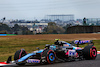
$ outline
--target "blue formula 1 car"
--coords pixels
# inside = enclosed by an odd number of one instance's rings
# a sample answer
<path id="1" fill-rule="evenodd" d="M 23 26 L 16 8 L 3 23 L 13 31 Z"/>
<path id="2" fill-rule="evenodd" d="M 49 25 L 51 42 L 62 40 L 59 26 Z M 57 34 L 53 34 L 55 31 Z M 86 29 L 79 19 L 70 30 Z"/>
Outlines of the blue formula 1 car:
<path id="1" fill-rule="evenodd" d="M 59 41 L 59 39 L 57 39 L 55 43 L 52 45 L 46 44 L 45 48 L 43 49 L 39 49 L 30 53 L 27 54 L 25 50 L 23 49 L 16 51 L 14 57 L 14 63 L 18 64 L 19 65 L 23 65 L 27 63 L 42 63 L 40 64 L 48 63 L 50 64 L 55 63 L 56 60 L 61 61 L 72 61 L 76 59 L 82 60 L 83 59 L 95 59 L 97 56 L 97 50 L 95 46 L 94 45 L 93 41 L 91 40 L 75 40 L 70 43 L 68 43 L 64 41 Z M 80 46 L 79 45 L 87 43 L 89 44 L 85 47 L 83 48 L 78 47 Z M 12 61 L 8 59 L 8 64 L 9 62 L 10 61 Z M 77 44 L 77 47 L 75 47 L 75 44 Z"/>

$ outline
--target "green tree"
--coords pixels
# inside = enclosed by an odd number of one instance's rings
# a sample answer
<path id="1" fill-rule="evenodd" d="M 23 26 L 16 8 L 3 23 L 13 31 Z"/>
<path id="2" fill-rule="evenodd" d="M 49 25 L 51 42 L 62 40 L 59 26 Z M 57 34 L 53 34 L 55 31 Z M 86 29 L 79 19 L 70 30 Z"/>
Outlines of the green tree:
<path id="1" fill-rule="evenodd" d="M 24 35 L 28 34 L 32 34 L 32 32 L 30 32 L 30 31 L 27 27 L 21 26 L 20 26 L 17 24 L 15 24 L 13 28 L 11 28 L 7 25 L 2 23 L 0 23 L 0 33 L 9 34 L 9 33 L 12 34 L 10 33 L 19 34 L 24 34 Z"/>
<path id="2" fill-rule="evenodd" d="M 56 25 L 56 24 L 57 23 L 51 22 L 47 24 L 49 25 L 45 28 L 44 29 L 45 34 L 46 33 L 53 34 L 61 34 L 65 32 L 65 31 L 66 30 L 61 27 Z"/>
<path id="3" fill-rule="evenodd" d="M 20 33 L 21 34 L 22 33 L 24 35 L 32 34 L 28 28 L 23 26 L 20 26 L 17 24 L 16 23 L 12 29 L 16 34 Z"/>
<path id="4" fill-rule="evenodd" d="M 0 32 L 5 33 L 10 33 L 11 31 L 11 29 L 8 25 L 0 23 Z"/>
<path id="5" fill-rule="evenodd" d="M 15 24 L 13 30 L 15 31 L 19 31 L 20 30 L 20 26 L 17 24 Z"/>
<path id="6" fill-rule="evenodd" d="M 65 29 L 65 33 L 64 31 L 65 35 L 67 32 L 67 28 L 72 26 L 72 24 L 68 24 L 64 27 L 63 28 Z"/>

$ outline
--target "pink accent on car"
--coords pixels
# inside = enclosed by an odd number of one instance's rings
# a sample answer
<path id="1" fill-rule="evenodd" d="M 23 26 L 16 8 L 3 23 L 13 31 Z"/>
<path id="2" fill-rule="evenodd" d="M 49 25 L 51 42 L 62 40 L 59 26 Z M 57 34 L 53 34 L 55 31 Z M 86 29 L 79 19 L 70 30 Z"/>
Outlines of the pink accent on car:
<path id="1" fill-rule="evenodd" d="M 77 49 L 81 49 L 83 48 L 77 47 Z"/>
<path id="2" fill-rule="evenodd" d="M 79 57 L 78 53 L 76 53 L 76 57 Z"/>
<path id="3" fill-rule="evenodd" d="M 96 55 L 96 51 L 97 50 L 93 49 L 92 52 L 93 57 L 97 56 Z M 95 55 L 94 53 L 95 51 Z"/>
<path id="4" fill-rule="evenodd" d="M 21 58 L 22 50 L 22 48 L 19 56 L 19 60 Z"/>
<path id="5" fill-rule="evenodd" d="M 69 51 L 66 51 L 68 52 L 64 55 L 68 55 L 69 53 Z"/>

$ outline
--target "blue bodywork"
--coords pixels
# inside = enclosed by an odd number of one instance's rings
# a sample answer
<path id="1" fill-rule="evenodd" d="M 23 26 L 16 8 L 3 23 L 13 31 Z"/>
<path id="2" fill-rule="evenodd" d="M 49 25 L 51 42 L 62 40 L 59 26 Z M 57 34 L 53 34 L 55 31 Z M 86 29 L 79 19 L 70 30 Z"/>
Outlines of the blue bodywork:
<path id="1" fill-rule="evenodd" d="M 22 62 L 29 58 L 31 56 L 36 55 L 36 53 L 30 53 L 26 55 L 19 59 L 18 62 Z"/>
<path id="2" fill-rule="evenodd" d="M 91 40 L 75 40 L 74 43 L 76 44 L 80 43 L 79 44 L 89 43 L 93 41 Z"/>
<path id="3" fill-rule="evenodd" d="M 35 54 L 34 52 L 32 53 L 30 53 L 26 55 L 19 59 L 18 58 L 18 63 L 21 62 L 25 61 L 26 60 L 30 57 L 34 55 L 36 55 L 36 53 L 38 53 L 42 53 L 43 51 L 44 50 L 39 50 L 38 52 L 37 50 Z"/>
<path id="4" fill-rule="evenodd" d="M 64 44 L 62 47 L 63 48 L 72 47 L 74 51 L 75 50 L 82 50 L 82 49 L 71 45 L 71 44 L 64 41 L 63 40 Z M 51 45 L 50 48 L 51 49 L 55 51 L 56 50 L 56 46 L 55 45 Z"/>
<path id="5" fill-rule="evenodd" d="M 26 60 L 30 57 L 36 55 L 36 53 L 41 53 L 45 50 L 41 49 L 43 50 L 34 51 L 33 53 L 30 53 L 26 55 L 19 59 L 18 58 L 18 63 L 22 62 Z M 81 49 L 77 49 L 77 47 L 71 45 L 71 44 L 64 41 L 62 42 L 64 42 L 64 46 L 62 46 L 62 48 L 71 47 L 74 49 L 72 50 L 83 50 Z M 50 45 L 50 49 L 54 51 L 58 48 L 57 47 L 56 45 Z M 53 60 L 52 58 L 51 61 Z M 54 58 L 54 57 L 53 56 L 53 58 Z"/>

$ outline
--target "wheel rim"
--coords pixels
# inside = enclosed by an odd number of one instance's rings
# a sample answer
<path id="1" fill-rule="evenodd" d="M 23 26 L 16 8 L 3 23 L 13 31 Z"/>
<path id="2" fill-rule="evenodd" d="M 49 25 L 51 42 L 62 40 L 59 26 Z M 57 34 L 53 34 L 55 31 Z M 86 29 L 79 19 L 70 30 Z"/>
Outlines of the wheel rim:
<path id="1" fill-rule="evenodd" d="M 54 61 L 55 59 L 55 57 L 53 53 L 50 53 L 49 55 L 49 59 L 50 61 Z"/>
<path id="2" fill-rule="evenodd" d="M 96 55 L 96 50 L 94 48 L 92 51 L 92 56 L 95 57 Z"/>

